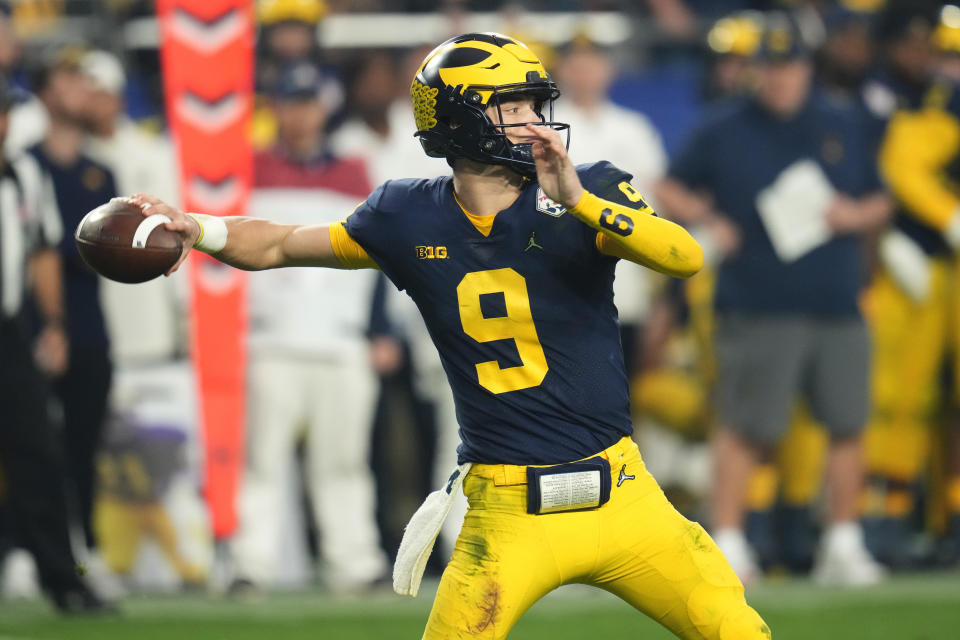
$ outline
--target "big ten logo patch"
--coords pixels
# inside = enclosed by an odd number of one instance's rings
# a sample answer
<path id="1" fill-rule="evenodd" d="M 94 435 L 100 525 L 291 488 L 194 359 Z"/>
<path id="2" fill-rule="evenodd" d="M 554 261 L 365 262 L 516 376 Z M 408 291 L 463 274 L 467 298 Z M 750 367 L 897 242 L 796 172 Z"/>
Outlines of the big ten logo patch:
<path id="1" fill-rule="evenodd" d="M 416 246 L 415 248 L 418 259 L 446 259 L 448 256 L 447 248 L 444 246 Z"/>

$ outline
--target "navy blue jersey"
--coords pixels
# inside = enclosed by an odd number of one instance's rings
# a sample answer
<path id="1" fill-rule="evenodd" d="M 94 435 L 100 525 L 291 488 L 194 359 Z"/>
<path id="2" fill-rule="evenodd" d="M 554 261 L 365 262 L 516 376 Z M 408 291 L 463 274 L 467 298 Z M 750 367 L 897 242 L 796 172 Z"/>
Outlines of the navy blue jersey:
<path id="1" fill-rule="evenodd" d="M 865 196 L 882 188 L 867 132 L 851 110 L 840 108 L 814 94 L 803 109 L 791 119 L 777 119 L 754 101 L 746 101 L 716 113 L 705 122 L 670 167 L 670 175 L 692 189 L 709 192 L 718 210 L 735 222 L 741 233 L 741 246 L 737 253 L 726 258 L 718 269 L 715 304 L 719 310 L 758 313 L 799 313 L 823 316 L 850 316 L 858 314 L 858 295 L 865 282 L 861 239 L 854 235 L 838 235 L 791 263 L 778 258 L 756 208 L 757 195 L 776 180 L 783 170 L 801 159 L 812 159 L 818 163 L 836 190 L 853 197 Z"/>
<path id="2" fill-rule="evenodd" d="M 64 230 L 59 248 L 63 263 L 67 331 L 72 345 L 101 349 L 107 347 L 109 341 L 99 300 L 99 277 L 82 260 L 72 233 L 87 212 L 101 205 L 117 195 L 114 177 L 110 170 L 84 155 L 80 155 L 71 166 L 63 166 L 53 161 L 47 154 L 43 146 L 38 144 L 29 150 L 51 178 Z"/>
<path id="3" fill-rule="evenodd" d="M 465 215 L 454 196 L 451 176 L 424 180 L 389 181 L 377 189 L 345 222 L 345 230 L 371 256 L 396 286 L 407 291 L 419 308 L 439 353 L 454 395 L 462 443 L 458 451 L 460 462 L 523 464 L 550 464 L 587 457 L 632 433 L 628 391 L 612 288 L 616 260 L 597 251 L 597 232 L 546 198 L 535 182 L 528 182 L 516 202 L 496 215 L 488 237 L 483 235 Z M 631 176 L 604 162 L 577 167 L 585 188 L 598 196 L 633 207 L 643 206 L 627 183 Z"/>

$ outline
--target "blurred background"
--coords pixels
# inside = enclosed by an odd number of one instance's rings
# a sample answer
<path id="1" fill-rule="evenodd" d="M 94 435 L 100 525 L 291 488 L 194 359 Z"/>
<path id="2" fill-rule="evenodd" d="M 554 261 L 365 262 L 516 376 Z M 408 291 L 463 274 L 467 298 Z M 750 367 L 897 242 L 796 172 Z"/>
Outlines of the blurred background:
<path id="1" fill-rule="evenodd" d="M 960 391 L 960 290 L 957 168 L 960 164 L 960 7 L 921 0 L 771 1 L 755 0 L 567 0 L 512 2 L 457 0 L 278 0 L 157 3 L 145 0 L 8 0 L 0 2 L 0 70 L 5 111 L 4 168 L 29 155 L 37 182 L 0 189 L 0 212 L 36 191 L 37 217 L 59 217 L 37 233 L 36 252 L 57 252 L 62 311 L 46 308 L 42 283 L 30 282 L 21 306 L 4 309 L 28 325 L 43 376 L 32 393 L 48 411 L 42 456 L 15 438 L 0 442 L 11 457 L 29 456 L 63 492 L 66 518 L 48 517 L 46 527 L 65 527 L 79 585 L 55 582 L 35 539 L 45 528 L 22 525 L 41 492 L 0 467 L 0 630 L 31 637 L 77 637 L 65 627 L 43 627 L 42 591 L 66 614 L 100 609 L 150 594 L 208 594 L 254 602 L 289 593 L 376 599 L 389 589 L 389 569 L 408 517 L 455 465 L 456 416 L 439 362 L 412 302 L 378 274 L 297 269 L 235 277 L 200 258 L 173 276 L 134 287 L 96 279 L 73 250 L 72 231 L 86 212 L 113 196 L 147 192 L 189 209 L 306 223 L 342 220 L 375 187 L 390 178 L 446 175 L 446 162 L 425 157 L 414 133 L 408 86 L 424 55 L 452 34 L 494 30 L 522 40 L 539 55 L 562 91 L 554 120 L 571 123 L 570 153 L 576 163 L 607 159 L 634 176 L 633 185 L 662 214 L 688 226 L 705 247 L 709 265 L 689 281 L 673 280 L 639 268 L 618 268 L 616 290 L 637 440 L 647 464 L 679 511 L 711 528 L 712 432 L 716 427 L 715 278 L 749 241 L 708 169 L 693 171 L 690 156 L 717 150 L 704 141 L 725 112 L 746 103 L 775 105 L 793 85 L 771 85 L 770 69 L 802 65 L 798 101 L 816 100 L 837 116 L 828 132 L 798 120 L 797 130 L 823 137 L 819 161 L 872 174 L 885 201 L 869 221 L 845 226 L 831 218 L 824 236 L 843 236 L 858 264 L 855 305 L 866 321 L 870 352 L 869 395 L 855 503 L 865 545 L 882 570 L 828 583 L 868 587 L 849 619 L 903 601 L 909 628 L 943 629 L 960 592 Z M 743 492 L 741 528 L 748 546 L 743 573 L 762 594 L 758 611 L 803 637 L 776 607 L 802 593 L 812 612 L 831 608 L 808 578 L 830 513 L 830 434 L 806 407 L 804 385 L 799 383 L 789 429 L 764 443 Z M 738 190 L 762 189 L 763 160 L 732 150 Z M 799 161 L 810 155 L 802 136 L 762 138 L 762 126 L 743 149 L 775 147 Z M 451 549 L 463 505 L 441 535 L 427 572 L 438 578 Z M 0 430 L 32 429 L 17 412 L 0 418 Z M 323 627 L 338 637 L 369 637 L 356 627 Z M 831 262 L 813 271 L 830 295 Z M 516 636 L 563 638 L 561 628 L 540 637 L 531 622 Z M 861 637 L 934 637 L 886 634 L 882 624 Z M 65 341 L 57 347 L 46 331 L 59 323 Z M 923 608 L 939 598 L 954 598 L 936 612 Z M 843 386 L 831 390 L 838 403 L 847 402 Z M 761 398 L 769 391 L 761 381 L 750 393 Z M 309 598 L 280 612 L 314 606 Z M 10 241 L 0 255 L 10 271 Z M 820 301 L 816 283 L 805 293 Z"/>

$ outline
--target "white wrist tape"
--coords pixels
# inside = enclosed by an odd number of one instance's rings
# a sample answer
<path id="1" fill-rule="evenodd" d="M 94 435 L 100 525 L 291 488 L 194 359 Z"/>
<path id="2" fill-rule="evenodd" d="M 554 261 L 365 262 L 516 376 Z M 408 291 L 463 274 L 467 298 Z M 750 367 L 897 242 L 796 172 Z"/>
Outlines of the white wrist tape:
<path id="1" fill-rule="evenodd" d="M 223 249 L 227 240 L 227 228 L 223 220 L 219 217 L 202 214 L 187 213 L 197 223 L 200 228 L 200 234 L 194 243 L 193 248 L 209 254 L 217 253 Z"/>

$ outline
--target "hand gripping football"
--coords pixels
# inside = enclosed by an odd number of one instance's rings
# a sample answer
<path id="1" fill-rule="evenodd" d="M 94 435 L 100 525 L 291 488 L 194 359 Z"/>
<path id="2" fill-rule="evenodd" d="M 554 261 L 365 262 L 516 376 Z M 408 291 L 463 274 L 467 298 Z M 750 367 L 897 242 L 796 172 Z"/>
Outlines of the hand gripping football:
<path id="1" fill-rule="evenodd" d="M 75 240 L 81 257 L 93 270 L 107 278 L 121 283 L 138 283 L 145 282 L 165 273 L 177 262 L 182 250 L 182 241 L 177 233 L 167 230 L 162 224 L 171 220 L 165 215 L 144 216 L 139 205 L 131 198 L 113 198 L 107 203 L 91 211 L 82 219 L 75 232 Z"/>

